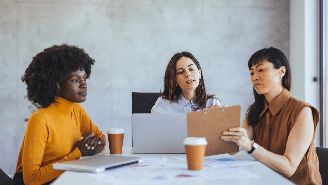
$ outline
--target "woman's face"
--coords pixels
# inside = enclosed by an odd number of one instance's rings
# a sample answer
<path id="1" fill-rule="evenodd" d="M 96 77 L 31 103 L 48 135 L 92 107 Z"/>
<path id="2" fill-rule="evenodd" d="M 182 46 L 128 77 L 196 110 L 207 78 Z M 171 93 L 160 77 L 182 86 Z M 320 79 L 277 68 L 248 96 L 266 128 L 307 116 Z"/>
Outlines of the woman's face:
<path id="1" fill-rule="evenodd" d="M 68 76 L 66 78 L 65 76 L 62 83 L 56 85 L 59 87 L 59 97 L 61 97 L 69 101 L 74 102 L 80 103 L 85 101 L 86 99 L 87 93 L 87 89 L 86 74 L 84 70 L 78 70 L 73 72 Z"/>
<path id="2" fill-rule="evenodd" d="M 177 85 L 179 85 L 182 90 L 182 91 L 187 90 L 194 90 L 198 87 L 199 83 L 199 79 L 201 78 L 201 70 L 198 70 L 197 66 L 195 64 L 190 58 L 186 57 L 183 57 L 179 59 L 176 64 L 176 79 Z"/>
<path id="3" fill-rule="evenodd" d="M 258 94 L 262 94 L 265 95 L 270 93 L 273 92 L 279 91 L 279 89 L 283 88 L 282 83 L 282 77 L 284 76 L 285 72 L 285 68 L 286 67 L 282 66 L 278 69 L 274 69 L 274 64 L 265 60 L 264 60 L 258 64 L 252 66 L 250 70 L 251 80 L 254 88 Z"/>

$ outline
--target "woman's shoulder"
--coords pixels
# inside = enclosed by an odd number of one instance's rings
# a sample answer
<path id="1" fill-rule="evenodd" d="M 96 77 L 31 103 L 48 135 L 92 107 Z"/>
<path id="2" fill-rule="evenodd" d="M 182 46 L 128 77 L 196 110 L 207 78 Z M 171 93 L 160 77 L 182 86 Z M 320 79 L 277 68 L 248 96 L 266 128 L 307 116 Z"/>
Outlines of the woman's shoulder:
<path id="1" fill-rule="evenodd" d="M 207 103 L 206 104 L 207 106 L 205 107 L 209 107 L 211 104 L 213 106 L 217 104 L 220 106 L 222 106 L 221 101 L 214 95 L 208 95 Z"/>
<path id="2" fill-rule="evenodd" d="M 315 109 L 317 109 L 313 107 L 313 106 L 306 102 L 292 96 L 291 96 L 289 100 L 288 101 L 287 107 L 288 106 L 294 107 L 292 108 L 295 109 L 300 109 L 300 110 L 304 108 L 305 107 L 310 107 L 312 110 L 312 108 Z"/>
<path id="3" fill-rule="evenodd" d="M 33 126 L 37 124 L 38 126 L 42 123 L 46 124 L 50 121 L 47 120 L 49 120 L 56 116 L 54 112 L 48 107 L 46 108 L 40 108 L 31 114 L 29 118 L 28 119 L 28 126 Z"/>
<path id="4" fill-rule="evenodd" d="M 159 97 L 156 102 L 155 104 L 164 104 L 164 105 L 168 104 L 172 104 L 170 101 L 162 97 Z"/>
<path id="5" fill-rule="evenodd" d="M 50 107 L 45 108 L 42 107 L 38 109 L 34 112 L 32 113 L 31 118 L 32 116 L 35 117 L 45 117 L 52 116 L 54 114 L 54 110 L 49 106 Z"/>
<path id="6" fill-rule="evenodd" d="M 292 113 L 295 120 L 296 119 L 302 110 L 306 107 L 312 108 L 311 109 L 314 121 L 315 123 L 319 118 L 319 113 L 317 109 L 313 106 L 308 103 L 301 100 L 292 96 L 291 96 L 287 104 L 287 107 L 291 107 L 289 108 L 292 109 Z"/>
<path id="7" fill-rule="evenodd" d="M 172 106 L 174 106 L 170 101 L 162 97 L 159 97 L 156 101 L 154 105 L 151 110 L 151 113 L 163 113 L 169 111 Z"/>

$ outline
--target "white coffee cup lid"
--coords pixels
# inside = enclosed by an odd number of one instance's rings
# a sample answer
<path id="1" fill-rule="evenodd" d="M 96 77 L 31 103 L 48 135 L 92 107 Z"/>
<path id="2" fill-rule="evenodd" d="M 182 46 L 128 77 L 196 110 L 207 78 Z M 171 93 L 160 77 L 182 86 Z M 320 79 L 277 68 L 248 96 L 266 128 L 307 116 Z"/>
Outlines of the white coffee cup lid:
<path id="1" fill-rule="evenodd" d="M 184 139 L 183 144 L 186 145 L 207 145 L 207 142 L 205 137 L 188 137 Z"/>
<path id="2" fill-rule="evenodd" d="M 107 134 L 120 134 L 124 133 L 124 129 L 122 128 L 112 128 L 108 130 Z"/>

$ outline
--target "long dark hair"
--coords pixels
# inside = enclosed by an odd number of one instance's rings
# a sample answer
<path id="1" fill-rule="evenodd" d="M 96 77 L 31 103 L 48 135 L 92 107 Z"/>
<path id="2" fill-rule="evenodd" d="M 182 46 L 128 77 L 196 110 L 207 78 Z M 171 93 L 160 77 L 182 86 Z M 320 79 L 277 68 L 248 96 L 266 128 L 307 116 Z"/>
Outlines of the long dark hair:
<path id="1" fill-rule="evenodd" d="M 269 48 L 265 48 L 258 51 L 253 54 L 250 58 L 248 62 L 249 71 L 250 69 L 251 71 L 251 67 L 260 63 L 264 60 L 265 60 L 272 63 L 273 64 L 275 69 L 279 69 L 281 66 L 285 66 L 286 70 L 286 72 L 282 79 L 282 86 L 289 91 L 290 91 L 291 87 L 291 82 L 292 78 L 291 75 L 291 71 L 288 60 L 282 51 L 278 49 L 271 47 Z M 253 127 L 257 125 L 259 121 L 259 116 L 262 110 L 264 109 L 265 105 L 265 99 L 264 95 L 259 95 L 253 87 L 253 92 L 255 101 L 248 109 L 246 114 L 247 116 L 247 120 L 249 125 L 253 126 Z"/>
<path id="2" fill-rule="evenodd" d="M 187 57 L 191 59 L 195 64 L 196 65 L 198 70 L 202 70 L 198 61 L 191 53 L 187 52 L 179 52 L 181 53 L 176 53 L 171 59 L 168 64 L 165 72 L 164 81 L 164 91 L 160 92 L 160 96 L 164 99 L 166 99 L 172 102 L 176 101 L 180 98 L 179 97 L 182 92 L 180 86 L 177 86 L 176 77 L 176 64 L 179 59 L 183 57 Z M 206 94 L 206 90 L 203 75 L 201 72 L 201 79 L 199 80 L 199 84 L 197 88 L 196 89 L 196 100 L 198 105 L 197 109 L 202 109 L 206 107 L 206 103 L 208 99 L 213 98 L 215 98 L 215 96 Z"/>
<path id="3" fill-rule="evenodd" d="M 58 89 L 56 83 L 61 83 L 63 80 L 63 78 L 71 74 L 71 72 L 81 69 L 85 70 L 87 78 L 89 78 L 91 73 L 91 68 L 94 64 L 95 60 L 89 57 L 89 56 L 82 48 L 75 46 L 64 44 L 62 45 L 54 45 L 51 47 L 45 49 L 34 57 L 32 61 L 29 65 L 21 79 L 27 86 L 27 98 L 35 105 L 45 108 L 55 101 L 55 96 L 58 96 Z"/>

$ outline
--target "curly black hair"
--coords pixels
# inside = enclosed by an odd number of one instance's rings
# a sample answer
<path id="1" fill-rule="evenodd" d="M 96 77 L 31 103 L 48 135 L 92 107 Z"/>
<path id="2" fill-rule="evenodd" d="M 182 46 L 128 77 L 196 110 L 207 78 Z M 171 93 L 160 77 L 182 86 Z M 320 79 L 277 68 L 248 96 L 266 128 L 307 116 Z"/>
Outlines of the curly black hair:
<path id="1" fill-rule="evenodd" d="M 51 47 L 45 49 L 34 57 L 32 61 L 29 65 L 21 79 L 21 80 L 27 84 L 27 96 L 28 100 L 35 104 L 39 105 L 45 108 L 55 101 L 55 97 L 59 94 L 58 93 L 57 83 L 63 83 L 63 78 L 69 76 L 71 73 L 80 69 L 85 71 L 87 78 L 89 78 L 91 73 L 91 68 L 95 61 L 94 59 L 90 58 L 88 54 L 81 48 L 71 45 L 63 44 L 61 45 L 54 45 Z"/>

